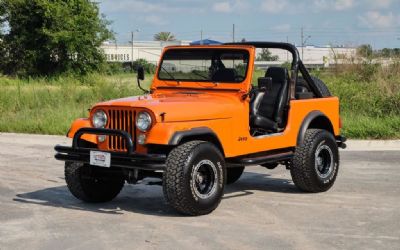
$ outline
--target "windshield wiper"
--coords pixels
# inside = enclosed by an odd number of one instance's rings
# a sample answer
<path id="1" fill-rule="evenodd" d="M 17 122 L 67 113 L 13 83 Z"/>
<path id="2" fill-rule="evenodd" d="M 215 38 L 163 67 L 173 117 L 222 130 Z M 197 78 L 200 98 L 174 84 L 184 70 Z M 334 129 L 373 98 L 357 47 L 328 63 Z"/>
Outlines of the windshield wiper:
<path id="1" fill-rule="evenodd" d="M 180 82 L 176 79 L 175 78 L 172 74 L 161 65 L 161 67 L 160 65 L 161 69 L 165 71 L 168 75 L 168 77 L 169 75 L 171 79 L 169 80 L 173 80 L 177 82 L 178 83 Z"/>

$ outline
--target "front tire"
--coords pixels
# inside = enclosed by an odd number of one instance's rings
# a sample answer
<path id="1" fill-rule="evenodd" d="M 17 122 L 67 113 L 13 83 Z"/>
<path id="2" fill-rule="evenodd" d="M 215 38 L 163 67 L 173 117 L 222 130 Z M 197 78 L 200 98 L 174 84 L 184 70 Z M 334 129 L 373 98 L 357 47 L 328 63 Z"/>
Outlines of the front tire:
<path id="1" fill-rule="evenodd" d="M 219 204 L 223 196 L 224 186 L 226 175 L 226 171 L 224 159 L 219 150 L 212 143 L 201 141 L 191 141 L 178 146 L 172 150 L 168 156 L 166 163 L 167 167 L 163 175 L 163 185 L 164 195 L 168 203 L 178 211 L 184 214 L 191 215 L 202 215 L 207 214 L 214 210 Z"/>
<path id="2" fill-rule="evenodd" d="M 339 156 L 337 144 L 335 139 L 331 133 L 325 130 L 319 129 L 308 129 L 305 134 L 304 140 L 301 145 L 297 147 L 293 160 L 293 163 L 290 169 L 291 175 L 294 183 L 300 190 L 308 192 L 323 192 L 329 190 L 333 185 L 337 176 L 339 168 Z"/>
<path id="3" fill-rule="evenodd" d="M 122 175 L 112 175 L 112 178 L 107 178 L 107 175 L 102 178 L 96 177 L 96 168 L 89 165 L 80 163 L 72 162 L 65 162 L 65 178 L 68 188 L 73 195 L 77 198 L 83 201 L 92 203 L 105 202 L 109 201 L 115 198 L 120 192 L 123 186 L 125 181 Z"/>

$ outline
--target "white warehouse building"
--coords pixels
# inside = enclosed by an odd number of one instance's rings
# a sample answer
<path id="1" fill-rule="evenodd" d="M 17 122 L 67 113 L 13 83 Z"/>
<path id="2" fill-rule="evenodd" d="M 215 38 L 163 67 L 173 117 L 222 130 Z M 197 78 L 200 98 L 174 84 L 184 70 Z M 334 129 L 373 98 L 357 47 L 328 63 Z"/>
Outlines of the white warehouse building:
<path id="1" fill-rule="evenodd" d="M 138 59 L 143 59 L 154 64 L 157 64 L 163 49 L 165 46 L 178 45 L 189 45 L 190 41 L 175 41 L 169 42 L 147 41 L 134 41 L 132 47 L 132 44 L 119 45 L 117 44 L 107 43 L 102 45 L 101 48 L 104 52 L 107 62 L 128 62 L 135 61 Z"/>
<path id="2" fill-rule="evenodd" d="M 139 59 L 143 59 L 154 64 L 158 63 L 162 51 L 165 46 L 178 45 L 189 45 L 191 41 L 173 41 L 169 42 L 149 41 L 134 41 L 133 44 L 117 45 L 119 44 L 105 43 L 100 47 L 104 51 L 107 61 L 112 62 L 130 62 Z M 335 64 L 335 58 L 350 58 L 355 56 L 356 52 L 356 48 L 336 47 L 324 46 L 326 47 L 312 46 L 307 46 L 303 47 L 297 47 L 305 65 L 309 67 L 328 67 L 332 64 Z M 278 60 L 273 62 L 261 61 L 257 61 L 256 64 L 259 67 L 265 67 L 269 65 L 276 65 L 284 63 L 291 60 L 291 55 L 287 51 L 278 49 L 269 49 L 273 56 L 274 55 L 278 56 Z M 340 63 L 344 60 L 338 60 L 337 63 Z M 257 50 L 257 54 L 261 51 Z"/>

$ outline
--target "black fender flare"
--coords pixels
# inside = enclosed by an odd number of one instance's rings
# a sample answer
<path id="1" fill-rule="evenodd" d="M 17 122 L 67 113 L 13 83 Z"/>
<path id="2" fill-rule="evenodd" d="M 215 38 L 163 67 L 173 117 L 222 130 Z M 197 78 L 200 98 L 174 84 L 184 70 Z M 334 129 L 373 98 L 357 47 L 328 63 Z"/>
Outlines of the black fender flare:
<path id="1" fill-rule="evenodd" d="M 176 131 L 171 137 L 169 141 L 168 145 L 179 145 L 179 144 L 184 138 L 198 136 L 211 136 L 218 140 L 219 142 L 219 140 L 216 134 L 210 128 L 206 127 L 196 127 L 198 128 L 193 128 L 188 130 L 180 131 Z"/>
<path id="2" fill-rule="evenodd" d="M 324 114 L 320 111 L 315 110 L 313 111 L 312 111 L 304 118 L 301 126 L 298 133 L 297 138 L 297 146 L 301 145 L 302 141 L 303 142 L 306 131 L 309 127 L 310 125 L 316 118 L 321 117 L 325 118 L 328 120 L 330 119 Z M 329 123 L 331 123 L 330 120 Z M 332 124 L 331 125 L 332 127 Z"/>

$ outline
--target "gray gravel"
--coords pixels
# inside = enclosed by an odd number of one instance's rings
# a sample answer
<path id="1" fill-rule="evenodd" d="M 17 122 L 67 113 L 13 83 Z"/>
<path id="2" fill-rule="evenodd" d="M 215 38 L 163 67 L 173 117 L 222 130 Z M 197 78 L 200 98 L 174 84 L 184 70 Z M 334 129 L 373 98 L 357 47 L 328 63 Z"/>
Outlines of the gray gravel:
<path id="1" fill-rule="evenodd" d="M 149 179 L 138 185 L 126 185 L 121 193 L 114 201 L 104 204 L 86 204 L 72 197 L 65 185 L 63 174 L 63 163 L 53 159 L 53 146 L 57 143 L 70 143 L 65 137 L 9 134 L 0 134 L 0 249 L 192 249 L 374 249 L 400 249 L 400 149 L 396 141 L 390 149 L 382 148 L 374 149 L 374 143 L 369 143 L 367 150 L 341 151 L 342 162 L 337 182 L 329 192 L 318 194 L 300 193 L 292 184 L 289 172 L 282 167 L 269 171 L 260 167 L 249 167 L 239 181 L 227 188 L 222 203 L 212 214 L 199 217 L 182 217 L 164 203 L 161 186 L 155 185 L 156 179 Z"/>

